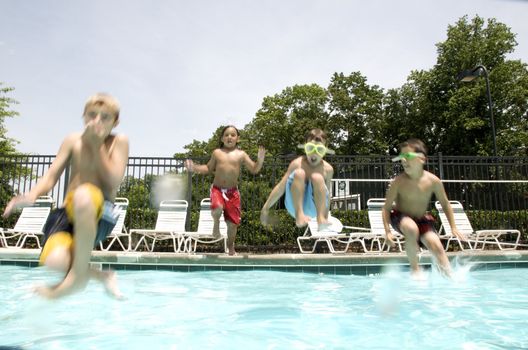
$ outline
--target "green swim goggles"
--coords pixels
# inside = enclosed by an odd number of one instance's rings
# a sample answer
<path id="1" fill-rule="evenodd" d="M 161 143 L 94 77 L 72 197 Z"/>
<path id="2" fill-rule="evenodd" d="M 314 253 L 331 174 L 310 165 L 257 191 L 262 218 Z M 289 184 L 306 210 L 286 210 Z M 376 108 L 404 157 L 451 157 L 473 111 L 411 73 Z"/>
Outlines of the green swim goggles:
<path id="1" fill-rule="evenodd" d="M 324 144 L 308 142 L 303 145 L 299 145 L 299 149 L 300 148 L 304 149 L 306 155 L 311 155 L 315 153 L 319 155 L 320 157 L 324 157 L 327 154 L 332 154 L 336 153 L 332 150 L 326 147 Z"/>
<path id="2" fill-rule="evenodd" d="M 403 159 L 407 160 L 411 160 L 421 156 L 424 156 L 424 154 L 420 152 L 419 153 L 415 152 L 408 152 L 404 153 L 401 153 L 396 157 L 392 159 L 392 162 L 396 162 L 401 160 Z"/>

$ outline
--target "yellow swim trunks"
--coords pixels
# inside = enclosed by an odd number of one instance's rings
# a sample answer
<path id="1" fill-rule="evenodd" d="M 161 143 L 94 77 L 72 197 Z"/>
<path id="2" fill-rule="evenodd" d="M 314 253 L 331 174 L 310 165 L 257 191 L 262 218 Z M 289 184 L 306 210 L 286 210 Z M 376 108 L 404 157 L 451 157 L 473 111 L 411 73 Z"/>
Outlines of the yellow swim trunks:
<path id="1" fill-rule="evenodd" d="M 50 215 L 43 229 L 44 235 L 44 245 L 39 260 L 40 265 L 44 264 L 51 251 L 58 247 L 63 247 L 72 248 L 74 241 L 74 224 L 75 220 L 73 202 L 74 190 L 67 193 L 64 203 L 64 207 L 54 210 Z M 107 237 L 117 222 L 118 213 L 113 203 L 104 200 L 103 192 L 97 186 L 88 183 L 80 186 L 88 190 L 92 201 L 96 209 L 98 224 L 96 237 L 94 246 Z"/>

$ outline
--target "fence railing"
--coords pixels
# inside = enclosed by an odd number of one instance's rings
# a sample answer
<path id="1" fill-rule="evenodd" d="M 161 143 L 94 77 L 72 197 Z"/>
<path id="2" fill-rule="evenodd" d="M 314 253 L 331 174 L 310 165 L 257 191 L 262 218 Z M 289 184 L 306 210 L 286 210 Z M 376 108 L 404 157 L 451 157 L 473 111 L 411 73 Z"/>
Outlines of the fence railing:
<path id="1" fill-rule="evenodd" d="M 449 199 L 461 201 L 468 210 L 508 211 L 528 209 L 528 157 L 474 157 L 444 156 L 441 154 L 428 157 L 426 168 L 443 180 Z M 334 168 L 334 179 L 332 189 L 335 209 L 356 210 L 366 207 L 367 199 L 384 197 L 390 180 L 402 171 L 400 163 L 392 163 L 389 156 L 333 156 L 326 159 Z M 166 174 L 175 174 L 185 177 L 184 159 L 160 157 L 129 157 L 124 180 L 117 195 L 129 198 L 131 208 L 155 208 L 157 204 L 154 188 L 157 179 Z M 7 201 L 13 194 L 27 192 L 48 169 L 55 157 L 50 155 L 0 155 L 0 204 L 4 207 Z M 239 187 L 242 196 L 243 210 L 259 211 L 275 184 L 280 180 L 293 156 L 266 157 L 262 172 L 257 175 L 251 175 L 246 171 L 242 171 Z M 198 210 L 199 200 L 208 196 L 212 175 L 203 176 L 194 175 L 177 184 L 185 184 L 185 188 L 175 191 L 189 201 L 191 210 Z M 69 172 L 65 171 L 57 184 L 49 194 L 55 199 L 56 205 L 60 206 L 67 190 Z M 509 226 L 504 222 L 490 222 L 490 228 Z M 199 163 L 204 164 L 209 159 L 193 159 Z M 280 201 L 278 207 L 283 205 Z"/>

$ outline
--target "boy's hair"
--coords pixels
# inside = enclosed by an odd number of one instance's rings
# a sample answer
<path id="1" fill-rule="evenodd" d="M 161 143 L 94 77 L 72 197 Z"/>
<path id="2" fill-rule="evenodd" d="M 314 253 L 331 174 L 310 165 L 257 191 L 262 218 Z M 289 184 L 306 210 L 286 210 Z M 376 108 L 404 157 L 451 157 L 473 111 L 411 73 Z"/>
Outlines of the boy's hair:
<path id="1" fill-rule="evenodd" d="M 421 139 L 412 138 L 404 142 L 399 145 L 400 150 L 405 147 L 412 147 L 415 152 L 424 154 L 424 156 L 427 156 L 427 148 L 423 141 L 419 140 Z"/>
<path id="2" fill-rule="evenodd" d="M 305 142 L 313 141 L 320 142 L 324 144 L 326 144 L 327 140 L 327 136 L 325 132 L 321 129 L 317 128 L 315 128 L 306 133 L 305 138 Z"/>
<path id="3" fill-rule="evenodd" d="M 96 93 L 88 98 L 85 104 L 83 115 L 85 115 L 89 107 L 96 106 L 106 106 L 110 108 L 116 117 L 116 121 L 119 119 L 120 107 L 119 103 L 116 98 L 106 93 Z"/>
<path id="4" fill-rule="evenodd" d="M 240 136 L 240 132 L 239 132 L 238 128 L 237 128 L 233 125 L 227 125 L 223 127 L 220 134 L 220 139 L 219 141 L 220 147 L 224 147 L 223 142 L 222 140 L 224 132 L 229 128 L 231 128 L 235 129 L 237 136 Z M 237 144 L 238 146 L 238 141 Z"/>

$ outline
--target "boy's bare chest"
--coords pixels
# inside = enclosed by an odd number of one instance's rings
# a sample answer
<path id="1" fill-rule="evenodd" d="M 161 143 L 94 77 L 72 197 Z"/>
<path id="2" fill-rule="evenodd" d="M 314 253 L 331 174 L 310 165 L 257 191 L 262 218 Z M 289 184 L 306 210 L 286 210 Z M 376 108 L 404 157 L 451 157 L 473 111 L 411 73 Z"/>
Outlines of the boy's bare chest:
<path id="1" fill-rule="evenodd" d="M 73 168 L 84 175 L 88 175 L 93 172 L 93 173 L 97 173 L 97 168 L 100 163 L 98 159 L 101 155 L 96 153 L 102 150 L 96 150 L 83 144 L 81 140 L 77 141 L 72 150 L 72 157 L 71 159 Z M 103 145 L 102 147 L 104 151 L 108 151 L 107 146 Z"/>
<path id="2" fill-rule="evenodd" d="M 401 184 L 399 194 L 400 198 L 409 200 L 410 201 L 421 199 L 426 200 L 424 201 L 429 201 L 433 193 L 433 187 L 431 182 L 425 179 L 421 179 L 423 180 L 417 181 L 409 180 L 405 181 Z"/>
<path id="3" fill-rule="evenodd" d="M 217 155 L 217 163 L 224 165 L 228 165 L 237 166 L 241 163 L 241 157 L 239 153 L 237 152 L 224 152 Z"/>

